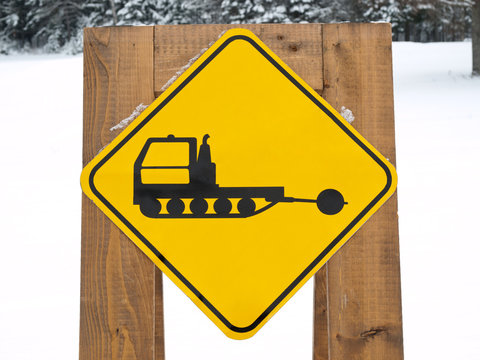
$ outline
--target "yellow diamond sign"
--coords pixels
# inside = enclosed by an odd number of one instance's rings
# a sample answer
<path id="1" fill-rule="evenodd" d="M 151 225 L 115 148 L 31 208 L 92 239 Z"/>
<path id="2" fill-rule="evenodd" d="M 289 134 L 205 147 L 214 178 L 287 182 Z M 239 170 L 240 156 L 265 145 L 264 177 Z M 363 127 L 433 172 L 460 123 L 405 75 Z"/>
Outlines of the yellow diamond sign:
<path id="1" fill-rule="evenodd" d="M 110 219 L 178 286 L 227 336 L 237 339 L 250 338 L 309 279 L 394 192 L 396 185 L 395 169 L 365 139 L 252 33 L 244 29 L 229 30 L 112 142 L 83 169 L 81 180 L 83 190 Z"/>

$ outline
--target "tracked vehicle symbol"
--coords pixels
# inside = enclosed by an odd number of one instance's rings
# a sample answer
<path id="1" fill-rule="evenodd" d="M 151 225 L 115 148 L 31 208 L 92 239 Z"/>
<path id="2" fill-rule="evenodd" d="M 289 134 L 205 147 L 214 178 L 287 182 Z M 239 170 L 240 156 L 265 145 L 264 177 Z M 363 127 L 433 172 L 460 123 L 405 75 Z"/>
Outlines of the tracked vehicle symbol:
<path id="1" fill-rule="evenodd" d="M 341 193 L 334 189 L 323 190 L 316 199 L 304 199 L 284 196 L 284 187 L 220 187 L 216 182 L 216 164 L 211 161 L 210 146 L 206 143 L 210 135 L 206 134 L 203 139 L 197 159 L 197 139 L 193 137 L 176 137 L 170 134 L 165 138 L 148 138 L 134 164 L 134 195 L 133 204 L 139 205 L 141 213 L 150 218 L 244 218 L 259 214 L 279 203 L 290 203 L 294 202 L 315 203 L 319 211 L 327 215 L 334 215 L 340 212 L 346 203 Z M 156 155 L 153 148 L 158 145 L 165 146 L 172 145 L 176 149 L 186 146 L 188 162 L 183 161 L 181 165 L 169 163 L 165 165 L 152 164 L 146 160 L 152 152 Z M 183 180 L 162 182 L 162 174 L 165 178 L 170 179 L 169 173 L 183 173 L 189 174 Z M 268 204 L 257 209 L 256 199 L 262 200 Z M 159 199 L 168 199 L 166 206 L 166 211 L 162 212 L 162 204 Z M 236 205 L 236 211 L 232 211 L 233 207 L 232 199 L 239 199 Z M 190 200 L 189 206 L 190 212 L 186 211 L 185 200 Z M 209 204 L 208 200 L 213 203 L 213 209 L 209 209 Z"/>

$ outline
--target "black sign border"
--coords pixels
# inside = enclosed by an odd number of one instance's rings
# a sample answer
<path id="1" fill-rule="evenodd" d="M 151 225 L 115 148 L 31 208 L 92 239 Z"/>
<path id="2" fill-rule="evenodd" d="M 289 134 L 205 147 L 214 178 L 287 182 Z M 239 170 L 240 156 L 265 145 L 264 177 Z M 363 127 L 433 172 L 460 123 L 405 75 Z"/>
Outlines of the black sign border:
<path id="1" fill-rule="evenodd" d="M 312 94 L 303 86 L 285 69 L 274 59 L 253 39 L 245 35 L 235 35 L 228 38 L 174 90 L 138 125 L 107 154 L 92 170 L 89 177 L 89 184 L 92 191 L 103 204 L 124 223 L 173 274 L 209 309 L 225 326 L 234 332 L 241 333 L 249 332 L 255 329 L 280 303 L 346 235 L 383 197 L 390 189 L 392 185 L 392 175 L 387 165 L 369 148 L 356 136 L 332 113 Z M 388 181 L 382 190 L 365 208 L 315 259 L 275 300 L 253 323 L 245 327 L 238 327 L 230 323 L 184 276 L 114 207 L 96 188 L 94 184 L 94 177 L 97 171 L 124 145 L 169 102 L 228 45 L 237 40 L 247 41 L 257 50 L 288 79 L 327 115 L 349 136 L 385 171 Z"/>

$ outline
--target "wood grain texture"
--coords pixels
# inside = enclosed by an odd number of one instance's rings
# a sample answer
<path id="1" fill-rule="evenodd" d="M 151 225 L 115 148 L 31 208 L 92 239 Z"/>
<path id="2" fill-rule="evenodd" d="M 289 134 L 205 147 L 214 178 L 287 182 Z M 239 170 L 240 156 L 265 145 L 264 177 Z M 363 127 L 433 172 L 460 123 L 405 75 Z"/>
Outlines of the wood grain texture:
<path id="1" fill-rule="evenodd" d="M 397 199 L 395 193 L 382 207 L 328 262 L 326 272 L 317 274 L 316 303 L 325 304 L 325 295 L 322 290 L 325 279 L 327 284 L 327 301 L 329 345 L 328 359 L 376 359 L 403 360 L 403 348 L 398 235 Z M 323 26 L 324 98 L 338 110 L 343 106 L 353 111 L 355 118 L 353 126 L 395 165 L 395 148 L 391 43 L 391 30 L 389 24 L 330 24 Z M 314 356 L 316 360 L 326 358 L 317 355 L 317 349 L 324 349 L 323 330 L 316 333 Z"/>
<path id="2" fill-rule="evenodd" d="M 152 262 L 87 198 L 83 195 L 82 208 L 82 247 L 80 337 L 80 359 L 142 359 L 163 360 L 163 340 L 161 275 Z M 84 113 L 83 164 L 87 163 L 107 144 L 117 135 L 119 131 L 110 131 L 111 127 L 132 113 L 133 109 L 140 103 L 148 104 L 154 100 L 153 83 L 153 27 L 114 27 L 84 29 Z"/>
<path id="3" fill-rule="evenodd" d="M 154 293 L 155 297 L 154 302 L 154 352 L 153 360 L 165 360 L 165 342 L 164 313 L 163 290 L 163 275 L 161 271 L 155 265 L 155 289 Z"/>
<path id="4" fill-rule="evenodd" d="M 237 25 L 163 25 L 155 26 L 155 92 L 157 96 L 162 92 L 162 88 L 175 73 L 204 49 L 209 47 L 212 42 L 216 41 L 223 32 L 229 29 L 239 27 L 248 29 L 255 33 L 262 41 L 314 89 L 321 91 L 323 85 L 321 33 L 321 24 L 245 24 Z"/>
<path id="5" fill-rule="evenodd" d="M 313 334 L 314 338 L 313 345 L 313 360 L 329 360 L 329 330 L 328 321 L 329 317 L 328 296 L 328 284 L 327 280 L 328 276 L 328 262 L 315 274 L 314 291 L 314 315 Z"/>

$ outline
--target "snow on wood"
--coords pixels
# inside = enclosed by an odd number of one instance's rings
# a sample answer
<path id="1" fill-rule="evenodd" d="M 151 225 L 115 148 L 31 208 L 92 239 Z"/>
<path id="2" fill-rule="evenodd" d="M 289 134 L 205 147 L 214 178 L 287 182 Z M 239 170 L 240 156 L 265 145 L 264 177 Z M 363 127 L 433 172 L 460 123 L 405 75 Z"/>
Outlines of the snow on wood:
<path id="1" fill-rule="evenodd" d="M 174 76 L 173 76 L 162 86 L 161 91 L 164 91 L 180 76 L 201 56 L 208 48 L 207 46 L 207 48 L 203 48 L 200 52 L 188 61 L 187 64 L 182 67 L 176 72 Z"/>
<path id="2" fill-rule="evenodd" d="M 190 59 L 187 63 L 187 64 L 182 67 L 162 86 L 161 90 L 162 92 L 166 90 L 169 86 L 175 82 L 175 80 L 179 78 L 196 60 L 212 46 L 215 42 L 216 41 L 211 41 L 208 45 L 208 46 L 200 50 L 200 52 Z M 218 35 L 217 40 L 226 32 L 224 31 Z"/>
<path id="3" fill-rule="evenodd" d="M 127 126 L 141 114 L 141 113 L 149 106 L 142 103 L 138 105 L 128 117 L 122 120 L 116 125 L 111 128 L 110 127 L 110 131 L 114 131 L 116 130 L 125 128 Z"/>
<path id="4" fill-rule="evenodd" d="M 342 106 L 340 114 L 347 122 L 351 124 L 354 120 L 355 118 L 352 111 L 344 106 Z"/>

